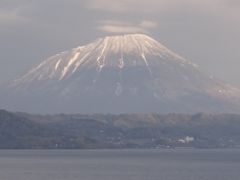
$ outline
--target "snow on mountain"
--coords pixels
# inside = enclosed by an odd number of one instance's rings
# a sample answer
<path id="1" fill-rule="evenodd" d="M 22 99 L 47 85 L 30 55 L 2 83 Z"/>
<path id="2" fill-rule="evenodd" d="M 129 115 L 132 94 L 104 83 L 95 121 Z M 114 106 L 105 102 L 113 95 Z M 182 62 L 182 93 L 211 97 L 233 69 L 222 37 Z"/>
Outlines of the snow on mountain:
<path id="1" fill-rule="evenodd" d="M 79 47 L 71 50 L 72 51 L 61 53 L 49 58 L 17 81 L 21 82 L 26 81 L 44 80 L 49 79 L 56 78 L 59 80 L 63 80 L 63 79 L 72 75 L 78 70 L 82 68 L 89 68 L 94 67 L 100 71 L 104 67 L 115 66 L 121 69 L 125 66 L 147 66 L 157 64 L 156 60 L 150 62 L 146 59 L 146 55 L 152 55 L 159 56 L 159 58 L 166 58 L 179 61 L 181 63 L 193 64 L 185 60 L 176 54 L 172 52 L 162 45 L 153 39 L 145 35 L 139 34 L 135 34 L 133 35 L 129 35 L 106 37 L 98 40 L 88 45 Z M 138 59 L 134 58 L 130 59 L 124 57 L 125 55 L 129 56 L 130 55 L 138 57 Z M 115 55 L 117 57 L 110 58 Z"/>
<path id="2" fill-rule="evenodd" d="M 11 96 L 4 101 L 10 109 L 28 111 L 41 112 L 98 113 L 123 113 L 146 112 L 160 112 L 164 113 L 171 112 L 219 112 L 223 111 L 228 112 L 235 112 L 239 110 L 239 99 L 240 91 L 236 88 L 224 84 L 210 76 L 206 75 L 200 71 L 197 65 L 181 57 L 164 46 L 149 36 L 142 34 L 128 34 L 130 35 L 113 36 L 101 38 L 92 43 L 53 56 L 40 64 L 21 77 L 12 82 L 9 87 L 6 97 Z"/>

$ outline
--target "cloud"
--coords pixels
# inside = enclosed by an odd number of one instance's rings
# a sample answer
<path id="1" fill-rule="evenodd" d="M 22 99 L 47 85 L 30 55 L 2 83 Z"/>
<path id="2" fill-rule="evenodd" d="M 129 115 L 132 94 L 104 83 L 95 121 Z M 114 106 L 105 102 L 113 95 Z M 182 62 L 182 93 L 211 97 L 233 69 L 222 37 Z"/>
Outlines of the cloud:
<path id="1" fill-rule="evenodd" d="M 231 7 L 235 8 L 239 8 L 240 6 L 240 1 L 238 0 L 223 0 L 224 4 L 225 4 Z"/>
<path id="2" fill-rule="evenodd" d="M 164 12 L 169 11 L 173 11 L 179 8 L 188 7 L 206 8 L 207 6 L 211 6 L 219 3 L 225 0 L 217 0 L 213 1 L 205 0 L 198 1 L 200 0 L 180 0 L 182 1 L 176 0 L 120 0 L 88 0 L 86 3 L 87 7 L 91 9 L 114 12 L 116 13 L 123 12 L 142 12 L 140 13 L 146 12 L 150 13 L 162 11 Z M 231 0 L 234 1 L 236 0 Z"/>
<path id="3" fill-rule="evenodd" d="M 154 15 L 158 14 L 159 17 L 168 16 L 179 14 L 182 14 L 193 11 L 195 14 L 204 15 L 204 14 L 217 16 L 221 18 L 225 18 L 227 16 L 231 16 L 231 18 L 239 18 L 240 16 L 239 10 L 240 10 L 240 0 L 85 0 L 85 6 L 89 9 L 96 11 L 107 12 L 115 14 L 130 15 L 135 14 L 142 16 L 142 14 L 147 15 Z"/>
<path id="4" fill-rule="evenodd" d="M 127 22 L 119 21 L 113 21 L 110 20 L 106 21 L 101 21 L 100 24 L 97 29 L 98 29 L 104 32 L 111 33 L 116 33 L 114 34 L 123 33 L 148 33 L 149 30 L 153 28 L 155 28 L 159 25 L 157 23 L 152 21 L 146 20 L 143 21 L 138 24 L 131 23 Z"/>
<path id="5" fill-rule="evenodd" d="M 126 7 L 125 6 L 125 2 L 115 0 L 111 1 L 107 0 L 90 0 L 86 2 L 86 6 L 90 9 L 104 10 L 114 12 L 122 12 L 126 10 L 128 8 Z M 124 1 L 126 0 L 122 0 Z"/>
<path id="6" fill-rule="evenodd" d="M 10 11 L 0 10 L 0 23 L 3 24 L 9 24 L 24 23 L 28 21 L 28 19 L 18 14 L 18 12 L 13 10 L 14 11 Z"/>
<path id="7" fill-rule="evenodd" d="M 26 5 L 31 1 L 29 0 L 24 0 L 20 1 L 16 0 L 2 0 L 0 3 L 0 23 L 9 24 L 11 24 L 24 23 L 29 21 L 29 18 L 26 17 L 21 14 L 21 13 Z"/>
<path id="8" fill-rule="evenodd" d="M 22 1 L 16 0 L 1 0 L 0 3 L 0 9 L 6 9 L 4 10 L 9 9 L 15 9 L 25 5 L 26 4 L 34 0 L 20 0 Z"/>
<path id="9" fill-rule="evenodd" d="M 143 29 L 135 26 L 120 26 L 108 25 L 104 25 L 97 28 L 100 30 L 108 33 L 116 33 L 114 34 L 123 33 L 145 33 L 147 32 Z"/>
<path id="10" fill-rule="evenodd" d="M 146 20 L 142 21 L 140 25 L 142 28 L 146 28 L 149 29 L 150 27 L 150 29 L 158 27 L 158 24 L 157 23 L 152 21 L 151 21 Z"/>

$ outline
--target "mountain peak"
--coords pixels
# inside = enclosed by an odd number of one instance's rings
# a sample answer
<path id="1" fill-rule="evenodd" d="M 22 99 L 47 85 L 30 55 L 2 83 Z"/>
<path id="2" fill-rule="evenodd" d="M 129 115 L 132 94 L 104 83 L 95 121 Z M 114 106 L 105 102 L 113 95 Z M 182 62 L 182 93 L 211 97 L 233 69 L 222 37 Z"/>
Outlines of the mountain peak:
<path id="1" fill-rule="evenodd" d="M 112 53 L 117 53 L 121 52 L 126 53 L 151 53 L 158 50 L 158 53 L 162 53 L 160 51 L 169 53 L 171 51 L 157 41 L 149 36 L 145 34 L 123 34 L 125 35 L 107 36 L 103 38 L 101 38 L 96 42 L 99 42 L 104 45 L 106 49 L 105 50 L 109 48 L 110 51 L 112 51 Z"/>
<path id="2" fill-rule="evenodd" d="M 131 34 L 124 34 L 116 35 L 106 36 L 99 39 L 109 39 L 113 41 L 125 40 L 129 40 L 134 39 L 138 41 L 146 40 L 157 41 L 151 37 L 150 36 L 146 34 L 137 33 L 133 34 L 135 33 Z"/>
<path id="3" fill-rule="evenodd" d="M 106 36 L 102 38 L 99 38 L 105 41 L 119 42 L 118 41 L 121 43 L 127 42 L 131 41 L 130 42 L 134 41 L 135 42 L 142 43 L 146 44 L 144 43 L 149 42 L 161 44 L 153 38 L 145 34 L 122 34 L 122 35 Z"/>
<path id="4" fill-rule="evenodd" d="M 186 60 L 170 50 L 152 38 L 144 34 L 124 34 L 126 35 L 108 36 L 104 37 L 84 46 L 80 46 L 69 51 L 63 52 L 53 56 L 46 60 L 42 63 L 34 68 L 26 74 L 20 79 L 17 80 L 16 83 L 23 81 L 32 81 L 56 78 L 62 80 L 72 75 L 76 72 L 83 68 L 94 68 L 100 71 L 105 67 L 113 66 L 121 69 L 125 66 L 144 66 L 148 68 L 151 74 L 149 66 L 155 66 L 159 64 L 159 59 L 177 60 L 178 62 L 188 64 L 196 67 L 196 65 Z M 155 58 L 150 58 L 154 56 L 160 59 Z"/>
<path id="5" fill-rule="evenodd" d="M 131 33 L 129 34 L 124 34 L 114 35 L 102 37 L 104 38 L 102 39 L 107 38 L 118 38 L 129 37 L 127 38 L 132 37 L 147 38 L 151 38 L 149 35 L 141 33 Z"/>

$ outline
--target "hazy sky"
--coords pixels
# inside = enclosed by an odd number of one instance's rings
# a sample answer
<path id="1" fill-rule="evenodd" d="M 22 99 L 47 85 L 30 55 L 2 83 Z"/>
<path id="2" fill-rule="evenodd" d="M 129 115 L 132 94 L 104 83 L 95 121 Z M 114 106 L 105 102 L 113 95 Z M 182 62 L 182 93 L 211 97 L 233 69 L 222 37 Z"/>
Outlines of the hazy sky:
<path id="1" fill-rule="evenodd" d="M 201 69 L 224 80 L 225 81 L 240 86 L 240 0 L 0 0 L 0 83 L 7 81 L 22 73 L 51 55 L 92 41 L 101 36 L 126 33 L 147 33 L 174 51 L 186 58 L 200 65 Z"/>

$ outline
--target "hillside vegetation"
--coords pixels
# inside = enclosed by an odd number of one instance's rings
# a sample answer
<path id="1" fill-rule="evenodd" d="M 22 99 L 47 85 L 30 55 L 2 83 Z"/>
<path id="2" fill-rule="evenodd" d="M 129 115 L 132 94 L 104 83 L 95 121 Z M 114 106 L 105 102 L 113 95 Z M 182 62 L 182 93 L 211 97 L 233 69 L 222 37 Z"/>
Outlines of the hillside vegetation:
<path id="1" fill-rule="evenodd" d="M 56 115 L 35 115 L 23 113 L 14 113 L 3 110 L 0 110 L 0 149 L 85 149 L 108 148 L 175 148 L 179 147 L 198 148 L 235 148 L 240 146 L 240 115 L 228 114 L 206 114 L 202 113 L 193 115 L 175 114 L 162 115 L 156 114 L 133 114 L 113 115 L 109 114 L 105 115 L 101 114 L 89 115 L 66 115 L 62 114 Z"/>

